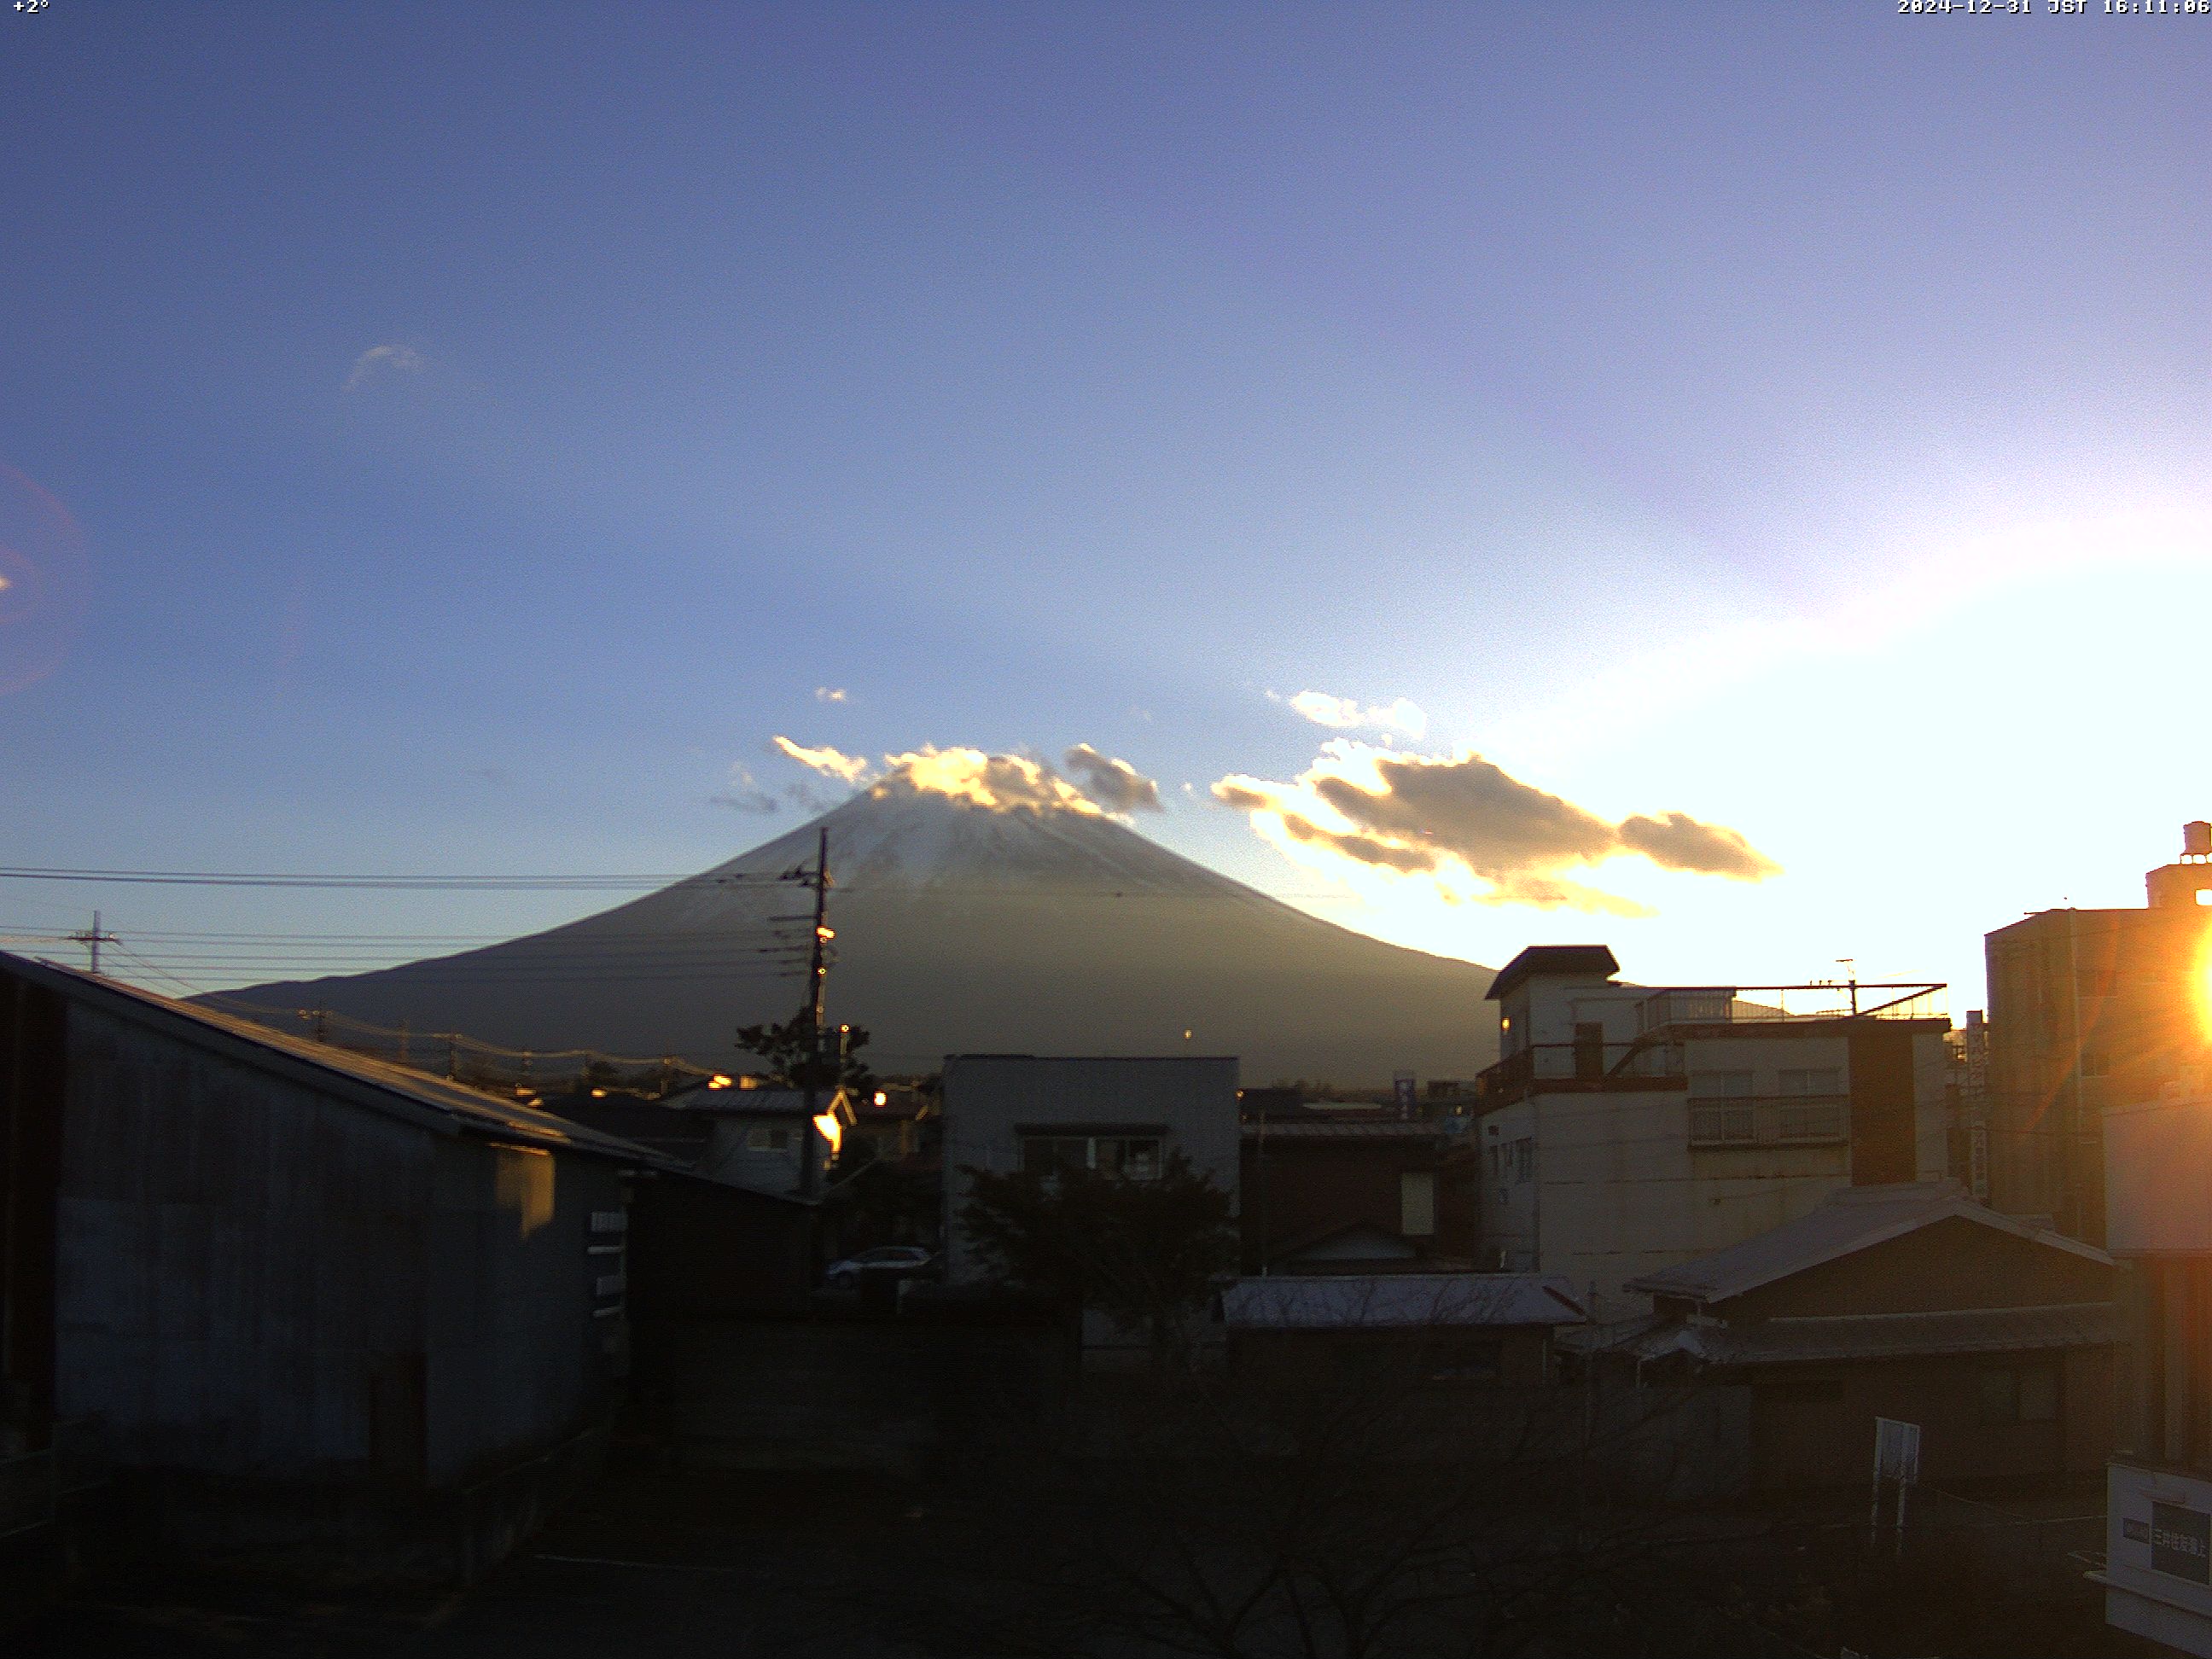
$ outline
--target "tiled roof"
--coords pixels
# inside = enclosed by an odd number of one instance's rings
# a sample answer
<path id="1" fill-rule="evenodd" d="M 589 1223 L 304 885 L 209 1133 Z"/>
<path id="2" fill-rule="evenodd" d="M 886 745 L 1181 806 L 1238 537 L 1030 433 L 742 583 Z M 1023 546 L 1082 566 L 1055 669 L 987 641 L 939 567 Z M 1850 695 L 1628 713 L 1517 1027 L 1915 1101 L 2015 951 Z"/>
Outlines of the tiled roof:
<path id="1" fill-rule="evenodd" d="M 0 968 L 70 1000 L 163 1031 L 171 1036 L 331 1091 L 365 1108 L 399 1117 L 434 1131 L 599 1156 L 645 1166 L 680 1170 L 684 1164 L 646 1146 L 447 1079 L 324 1043 L 290 1036 L 244 1018 L 56 964 L 0 953 Z"/>
<path id="2" fill-rule="evenodd" d="M 1946 1219 L 1960 1218 L 2109 1266 L 2111 1258 L 2103 1252 L 2064 1236 L 1998 1212 L 1974 1201 L 1957 1182 L 1947 1181 L 1843 1188 L 1806 1216 L 1763 1232 L 1741 1244 L 1628 1281 L 1627 1289 L 1652 1295 L 1682 1297 L 1702 1304 L 1720 1301 Z"/>
<path id="3" fill-rule="evenodd" d="M 2117 1309 L 2111 1302 L 1863 1316 L 1784 1317 L 1737 1326 L 1670 1322 L 1657 1325 L 1620 1343 L 1618 1351 L 1644 1360 L 1680 1352 L 1717 1366 L 2046 1350 L 2108 1345 L 2117 1338 Z"/>
<path id="4" fill-rule="evenodd" d="M 1223 1318 L 1231 1329 L 1328 1329 L 1579 1324 L 1586 1316 L 1565 1276 L 1525 1273 L 1399 1273 L 1266 1277 L 1238 1279 L 1222 1291 Z"/>

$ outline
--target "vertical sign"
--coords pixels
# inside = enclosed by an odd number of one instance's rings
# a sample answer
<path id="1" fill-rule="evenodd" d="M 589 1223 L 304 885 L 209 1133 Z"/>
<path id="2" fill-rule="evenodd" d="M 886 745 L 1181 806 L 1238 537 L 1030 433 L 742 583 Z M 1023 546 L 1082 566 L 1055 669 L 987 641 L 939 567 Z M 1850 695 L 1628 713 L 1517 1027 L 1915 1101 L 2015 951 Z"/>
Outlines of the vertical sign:
<path id="1" fill-rule="evenodd" d="M 1416 1115 L 1415 1074 L 1409 1071 L 1400 1071 L 1394 1073 L 1393 1086 L 1395 1101 L 1398 1116 L 1403 1120 L 1412 1120 Z"/>

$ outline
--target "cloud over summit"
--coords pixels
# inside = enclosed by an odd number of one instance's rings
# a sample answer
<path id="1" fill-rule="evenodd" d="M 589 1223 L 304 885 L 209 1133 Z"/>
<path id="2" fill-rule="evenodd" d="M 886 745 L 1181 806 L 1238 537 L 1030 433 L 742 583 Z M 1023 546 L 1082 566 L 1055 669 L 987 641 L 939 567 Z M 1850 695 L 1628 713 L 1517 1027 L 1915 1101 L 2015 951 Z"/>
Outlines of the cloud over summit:
<path id="1" fill-rule="evenodd" d="M 915 750 L 883 756 L 881 769 L 864 757 L 846 754 L 829 745 L 810 748 L 779 734 L 771 740 L 778 752 L 811 770 L 861 789 L 879 799 L 899 794 L 936 794 L 992 811 L 1073 812 L 1094 817 L 1162 809 L 1157 782 L 1127 763 L 1081 743 L 1066 751 L 1063 761 L 1073 781 L 1046 759 L 1030 755 L 994 754 L 969 747 L 926 744 Z"/>
<path id="2" fill-rule="evenodd" d="M 884 757 L 890 770 L 870 787 L 870 794 L 880 798 L 900 793 L 939 794 L 990 811 L 1067 811 L 1099 817 L 1101 809 L 1045 762 L 1019 755 L 994 755 L 968 748 L 941 749 L 927 744 L 919 750 Z"/>
<path id="3" fill-rule="evenodd" d="M 1139 773 L 1126 761 L 1103 755 L 1087 744 L 1079 744 L 1066 751 L 1061 761 L 1086 796 L 1109 811 L 1164 811 L 1156 781 Z"/>

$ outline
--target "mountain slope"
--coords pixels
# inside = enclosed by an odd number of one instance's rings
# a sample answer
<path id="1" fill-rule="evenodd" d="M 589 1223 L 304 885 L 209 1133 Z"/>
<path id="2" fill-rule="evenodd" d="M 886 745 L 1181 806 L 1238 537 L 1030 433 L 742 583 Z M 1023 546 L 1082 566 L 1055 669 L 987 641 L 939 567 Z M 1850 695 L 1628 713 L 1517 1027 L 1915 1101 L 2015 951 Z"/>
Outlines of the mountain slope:
<path id="1" fill-rule="evenodd" d="M 868 1026 L 879 1071 L 930 1071 L 952 1051 L 1237 1054 L 1247 1084 L 1298 1076 L 1349 1084 L 1384 1083 L 1395 1069 L 1469 1078 L 1496 1054 L 1492 1013 L 1480 1000 L 1492 970 L 1391 945 L 1322 921 L 1160 848 L 1110 818 L 1083 811 L 986 807 L 935 793 L 878 788 L 730 862 L 599 915 L 499 945 L 364 975 L 256 987 L 239 997 L 535 1048 L 587 1046 L 633 1055 L 672 1054 L 722 1066 L 738 1063 L 731 1036 L 737 1024 L 787 1017 L 800 1003 L 811 892 L 761 880 L 813 862 L 818 830 L 830 831 L 836 964 L 830 981 L 830 1018 Z"/>

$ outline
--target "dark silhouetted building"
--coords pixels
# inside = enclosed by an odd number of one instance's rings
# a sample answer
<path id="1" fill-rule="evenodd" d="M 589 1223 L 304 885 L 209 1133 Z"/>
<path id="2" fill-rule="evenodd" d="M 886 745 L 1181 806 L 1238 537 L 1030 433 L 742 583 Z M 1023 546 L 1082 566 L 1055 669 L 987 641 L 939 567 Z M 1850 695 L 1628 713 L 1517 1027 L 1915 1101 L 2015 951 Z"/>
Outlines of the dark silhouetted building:
<path id="1" fill-rule="evenodd" d="M 2100 1116 L 2106 1109 L 2156 1098 L 2165 1085 L 2203 1065 L 2207 1057 L 2207 945 L 2212 917 L 2212 823 L 2185 825 L 2185 850 L 2177 862 L 2148 872 L 2146 908 L 2041 911 L 1986 935 L 1990 1026 L 1986 1097 L 1990 1203 L 2010 1214 L 2051 1216 L 2062 1231 L 2098 1244 L 2106 1230 Z"/>

